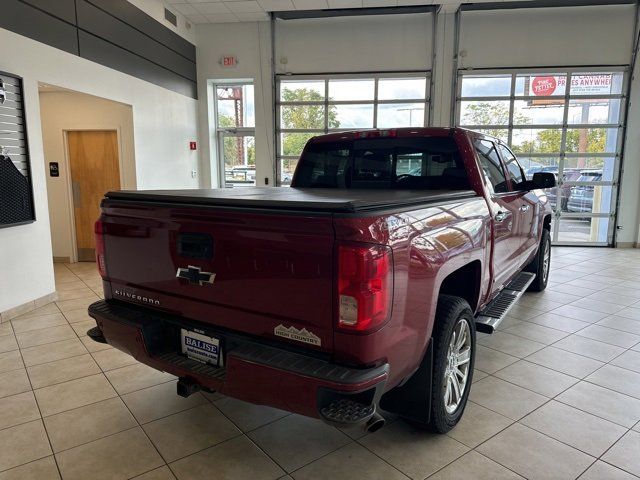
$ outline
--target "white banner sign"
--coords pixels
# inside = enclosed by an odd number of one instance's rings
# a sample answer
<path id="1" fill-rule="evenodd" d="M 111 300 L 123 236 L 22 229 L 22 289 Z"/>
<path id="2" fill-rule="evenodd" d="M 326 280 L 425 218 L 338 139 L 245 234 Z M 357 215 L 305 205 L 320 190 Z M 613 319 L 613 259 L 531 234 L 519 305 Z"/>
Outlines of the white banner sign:
<path id="1" fill-rule="evenodd" d="M 590 74 L 588 75 L 573 75 L 571 79 L 570 95 L 605 95 L 611 93 L 612 81 L 612 74 Z M 556 95 L 564 95 L 567 81 L 567 76 L 533 76 L 529 78 L 529 85 L 530 95 L 542 97 Z"/>

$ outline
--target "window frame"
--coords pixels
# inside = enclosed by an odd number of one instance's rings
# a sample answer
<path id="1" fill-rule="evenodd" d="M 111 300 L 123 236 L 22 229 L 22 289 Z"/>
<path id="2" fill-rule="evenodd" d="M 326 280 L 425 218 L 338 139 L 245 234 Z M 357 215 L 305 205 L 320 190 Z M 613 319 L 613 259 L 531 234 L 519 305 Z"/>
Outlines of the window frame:
<path id="1" fill-rule="evenodd" d="M 274 136 L 276 156 L 275 169 L 275 186 L 282 186 L 282 161 L 295 161 L 299 160 L 300 155 L 282 155 L 282 134 L 293 133 L 311 134 L 313 136 L 336 132 L 358 130 L 358 127 L 330 128 L 328 124 L 329 117 L 328 113 L 331 106 L 338 105 L 373 105 L 373 120 L 372 127 L 362 127 L 363 129 L 378 128 L 378 110 L 380 105 L 409 104 L 419 103 L 424 105 L 423 120 L 423 127 L 430 126 L 432 102 L 432 82 L 430 69 L 422 71 L 402 71 L 378 73 L 336 74 L 299 74 L 294 75 L 284 74 L 276 75 L 275 96 L 274 100 L 275 110 L 275 121 Z M 323 128 L 311 129 L 293 129 L 281 127 L 281 108 L 289 105 L 294 106 L 315 105 L 324 106 L 324 123 Z M 329 83 L 333 80 L 365 80 L 367 79 L 374 80 L 374 95 L 372 100 L 329 100 Z M 413 79 L 425 79 L 425 86 L 424 97 L 415 99 L 408 98 L 379 100 L 379 84 L 380 80 L 396 79 L 400 80 Z M 324 99 L 320 101 L 305 101 L 287 102 L 281 100 L 282 83 L 288 80 L 324 81 Z"/>
<path id="2" fill-rule="evenodd" d="M 215 155 L 217 171 L 212 173 L 212 178 L 217 172 L 218 179 L 218 185 L 222 188 L 227 188 L 226 171 L 223 141 L 224 137 L 253 137 L 255 143 L 257 120 L 255 113 L 256 108 L 255 97 L 255 83 L 254 79 L 244 79 L 230 79 L 211 81 L 209 82 L 210 94 L 210 116 L 213 120 L 210 127 L 210 137 L 213 141 L 213 147 L 210 154 L 211 156 Z M 248 85 L 252 86 L 254 90 L 254 126 L 224 127 L 219 126 L 219 116 L 217 90 L 219 87 L 242 86 Z M 257 175 L 254 183 L 257 185 Z"/>

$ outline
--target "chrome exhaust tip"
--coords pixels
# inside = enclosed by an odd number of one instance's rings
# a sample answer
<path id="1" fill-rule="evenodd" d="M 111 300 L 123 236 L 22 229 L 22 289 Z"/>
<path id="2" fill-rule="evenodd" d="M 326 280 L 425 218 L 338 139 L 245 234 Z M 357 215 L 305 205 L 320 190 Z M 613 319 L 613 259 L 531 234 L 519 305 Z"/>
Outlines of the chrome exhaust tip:
<path id="1" fill-rule="evenodd" d="M 386 421 L 380 414 L 376 412 L 369 419 L 366 423 L 365 430 L 369 433 L 375 432 L 380 429 L 385 425 Z"/>

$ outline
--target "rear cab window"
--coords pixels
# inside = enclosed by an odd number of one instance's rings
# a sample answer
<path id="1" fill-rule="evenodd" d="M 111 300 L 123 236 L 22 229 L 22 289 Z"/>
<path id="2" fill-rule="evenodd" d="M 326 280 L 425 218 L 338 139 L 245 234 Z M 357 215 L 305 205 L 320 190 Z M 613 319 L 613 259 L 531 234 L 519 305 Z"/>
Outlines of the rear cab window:
<path id="1" fill-rule="evenodd" d="M 449 137 L 421 137 L 417 138 L 367 138 L 334 142 L 312 142 L 306 147 L 296 174 L 295 186 L 299 188 L 351 188 L 374 189 L 470 189 L 470 182 L 455 140 Z"/>

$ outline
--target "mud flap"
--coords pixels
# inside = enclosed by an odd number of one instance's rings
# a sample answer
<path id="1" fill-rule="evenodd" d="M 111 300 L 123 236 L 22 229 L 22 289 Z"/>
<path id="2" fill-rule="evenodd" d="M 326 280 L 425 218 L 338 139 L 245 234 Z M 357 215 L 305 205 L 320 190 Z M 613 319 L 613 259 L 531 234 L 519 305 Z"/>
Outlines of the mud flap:
<path id="1" fill-rule="evenodd" d="M 405 383 L 384 394 L 381 399 L 380 403 L 380 407 L 384 410 L 394 413 L 404 418 L 423 424 L 428 424 L 430 420 L 433 367 L 433 340 L 430 339 L 425 355 L 419 368 Z"/>

